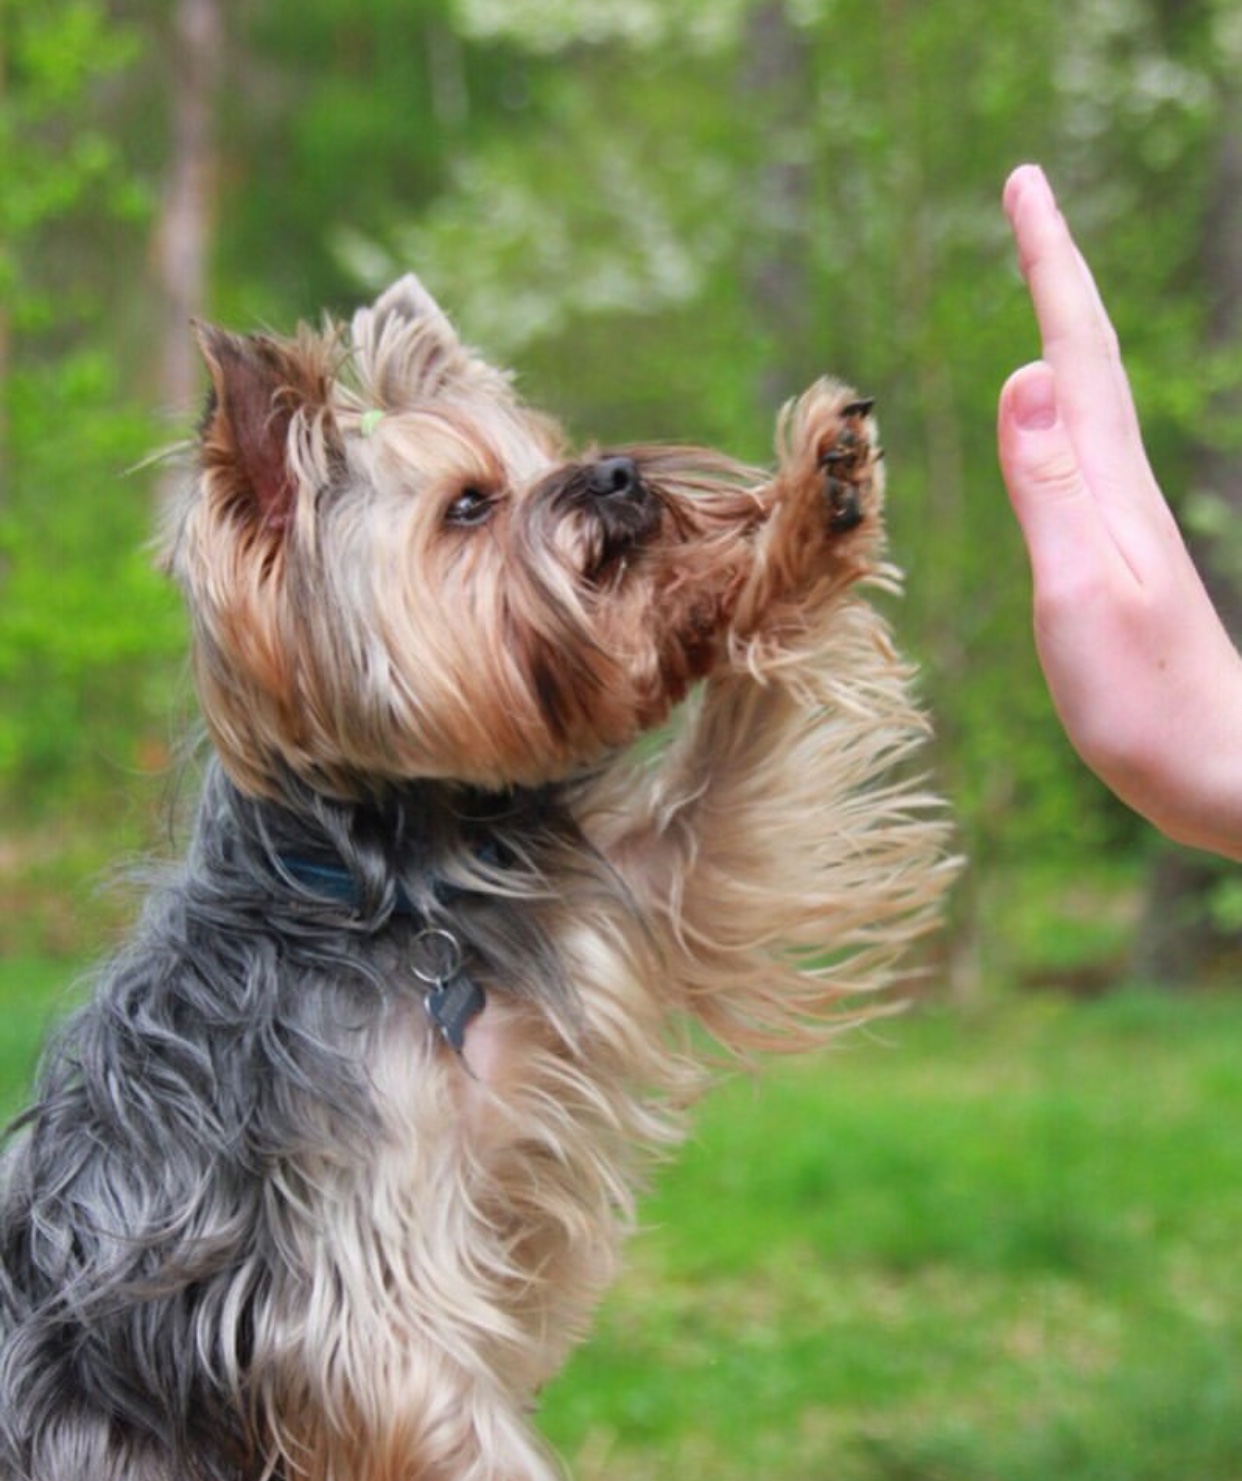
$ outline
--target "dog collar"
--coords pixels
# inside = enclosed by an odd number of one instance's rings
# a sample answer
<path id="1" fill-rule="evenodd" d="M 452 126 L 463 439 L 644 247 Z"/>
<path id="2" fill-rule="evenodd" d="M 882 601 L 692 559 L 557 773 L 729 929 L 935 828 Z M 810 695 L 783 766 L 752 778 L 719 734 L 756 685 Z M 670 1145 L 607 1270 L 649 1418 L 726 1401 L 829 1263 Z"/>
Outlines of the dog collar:
<path id="1" fill-rule="evenodd" d="M 426 925 L 414 936 L 414 958 L 411 964 L 415 977 L 428 988 L 423 1000 L 426 1014 L 443 1041 L 458 1055 L 462 1055 L 467 1027 L 486 1007 L 485 991 L 464 968 L 464 953 L 459 939 L 446 928 Z M 281 868 L 290 879 L 317 895 L 356 910 L 361 904 L 361 895 L 355 880 L 343 866 L 293 857 L 281 857 Z M 424 919 L 406 890 L 398 884 L 394 912 L 410 919 Z"/>
<path id="2" fill-rule="evenodd" d="M 341 865 L 312 861 L 298 857 L 282 856 L 279 861 L 282 871 L 297 884 L 319 896 L 355 909 L 361 906 L 361 894 L 352 875 Z M 397 911 L 403 915 L 414 915 L 414 908 L 405 889 L 398 885 Z"/>

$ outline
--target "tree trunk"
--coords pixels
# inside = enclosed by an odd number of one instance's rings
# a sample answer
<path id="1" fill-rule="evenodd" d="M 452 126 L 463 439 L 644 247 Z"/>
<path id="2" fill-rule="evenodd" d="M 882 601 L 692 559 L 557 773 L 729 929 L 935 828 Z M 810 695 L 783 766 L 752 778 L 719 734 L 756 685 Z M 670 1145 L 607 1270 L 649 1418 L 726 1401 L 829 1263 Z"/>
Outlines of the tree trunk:
<path id="1" fill-rule="evenodd" d="M 172 65 L 171 153 L 154 240 L 154 263 L 163 298 L 160 360 L 160 395 L 166 405 L 180 413 L 192 403 L 200 375 L 189 330 L 191 319 L 202 312 L 206 296 L 208 261 L 215 202 L 216 164 L 215 106 L 224 50 L 224 26 L 221 0 L 177 0 L 173 16 Z"/>
<path id="2" fill-rule="evenodd" d="M 811 94 L 806 46 L 789 18 L 785 0 L 762 0 L 751 10 L 747 30 L 747 52 L 740 81 L 742 100 L 752 136 L 763 140 L 763 156 L 756 162 L 754 222 L 747 276 L 755 305 L 759 333 L 772 348 L 764 357 L 756 392 L 760 406 L 777 406 L 800 389 L 807 359 L 810 291 L 808 214 L 811 162 L 804 101 Z"/>
<path id="3" fill-rule="evenodd" d="M 1182 990 L 1205 982 L 1238 975 L 1238 934 L 1223 927 L 1214 899 L 1232 866 L 1205 854 L 1161 844 L 1154 855 L 1146 879 L 1144 908 L 1131 958 L 1130 975 L 1136 981 L 1171 990 Z"/>

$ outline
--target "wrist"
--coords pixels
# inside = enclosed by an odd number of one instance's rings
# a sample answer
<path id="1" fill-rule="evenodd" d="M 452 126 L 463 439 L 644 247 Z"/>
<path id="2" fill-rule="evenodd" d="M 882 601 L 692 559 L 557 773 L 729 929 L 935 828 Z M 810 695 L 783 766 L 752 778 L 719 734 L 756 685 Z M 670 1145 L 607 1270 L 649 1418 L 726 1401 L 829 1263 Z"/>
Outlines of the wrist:
<path id="1" fill-rule="evenodd" d="M 1147 808 L 1140 807 L 1151 822 L 1178 843 L 1242 861 L 1242 659 L 1221 630 L 1222 647 L 1217 660 L 1199 680 L 1181 712 L 1170 716 L 1167 739 L 1153 765 L 1152 784 L 1146 790 Z"/>

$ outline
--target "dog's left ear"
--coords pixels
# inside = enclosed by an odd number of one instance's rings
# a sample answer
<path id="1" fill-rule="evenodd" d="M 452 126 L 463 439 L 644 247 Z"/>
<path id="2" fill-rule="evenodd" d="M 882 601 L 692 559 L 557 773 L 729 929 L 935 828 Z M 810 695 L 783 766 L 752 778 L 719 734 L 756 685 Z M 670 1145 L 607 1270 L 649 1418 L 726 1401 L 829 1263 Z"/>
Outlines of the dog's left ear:
<path id="1" fill-rule="evenodd" d="M 354 319 L 354 339 L 358 338 L 358 331 L 368 318 L 379 327 L 390 320 L 409 325 L 419 321 L 426 330 L 446 342 L 457 342 L 457 336 L 447 316 L 419 278 L 414 273 L 407 273 L 388 287 L 369 308 L 359 310 Z"/>
<path id="2" fill-rule="evenodd" d="M 463 344 L 447 316 L 415 274 L 407 274 L 387 288 L 371 306 L 356 311 L 351 324 L 351 340 L 356 368 L 370 401 L 380 410 L 401 410 L 468 382 L 480 383 L 493 394 L 502 394 L 508 381 Z"/>
<path id="3" fill-rule="evenodd" d="M 226 498 L 265 530 L 282 530 L 291 517 L 296 485 L 289 466 L 289 434 L 294 417 L 302 410 L 313 416 L 328 404 L 329 374 L 324 355 L 314 353 L 309 342 L 283 341 L 265 336 L 242 336 L 200 323 L 193 326 L 213 383 L 199 434 L 203 469 L 221 485 Z"/>

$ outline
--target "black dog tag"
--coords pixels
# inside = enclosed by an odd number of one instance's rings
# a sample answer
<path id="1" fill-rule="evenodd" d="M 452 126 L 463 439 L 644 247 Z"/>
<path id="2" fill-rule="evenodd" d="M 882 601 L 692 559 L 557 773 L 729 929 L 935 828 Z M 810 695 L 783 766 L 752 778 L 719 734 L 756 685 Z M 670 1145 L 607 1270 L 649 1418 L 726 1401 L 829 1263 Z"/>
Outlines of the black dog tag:
<path id="1" fill-rule="evenodd" d="M 463 970 L 461 945 L 452 933 L 439 927 L 421 931 L 415 941 L 416 952 L 413 969 L 416 976 L 431 988 L 424 998 L 425 1011 L 445 1043 L 460 1055 L 463 1051 L 466 1029 L 473 1018 L 483 1011 L 486 1001 L 484 990 Z"/>
<path id="2" fill-rule="evenodd" d="M 464 1046 L 466 1028 L 473 1019 L 484 1010 L 486 999 L 483 989 L 464 973 L 458 972 L 453 978 L 439 984 L 426 994 L 424 1001 L 425 1010 L 443 1039 L 456 1053 L 461 1054 Z"/>

